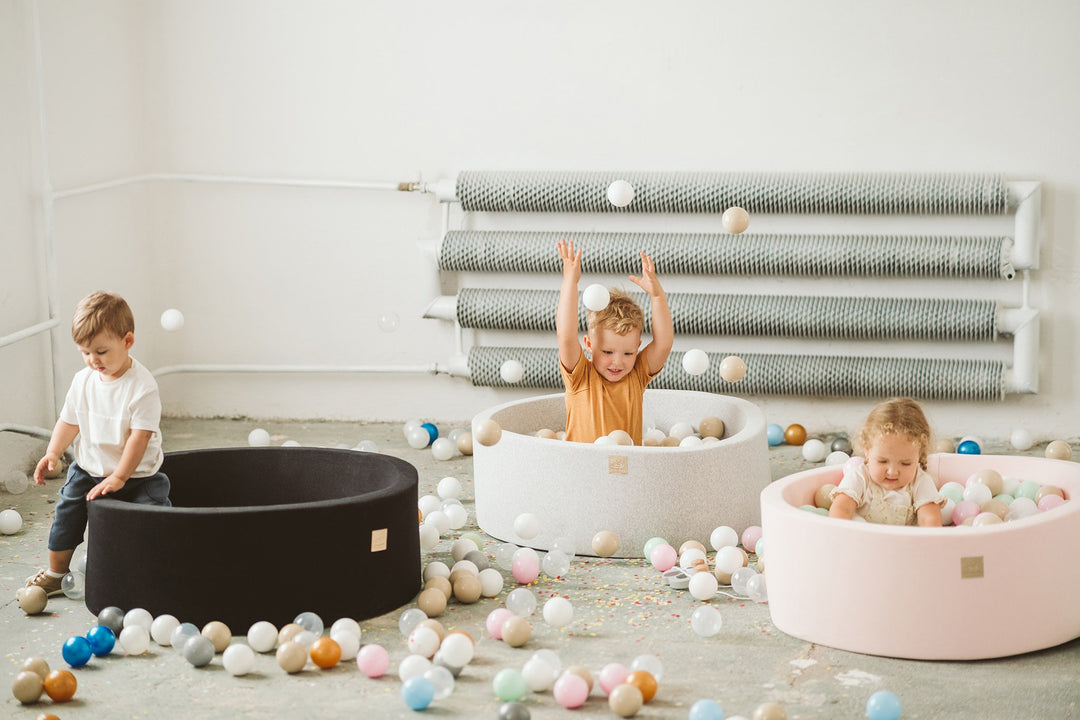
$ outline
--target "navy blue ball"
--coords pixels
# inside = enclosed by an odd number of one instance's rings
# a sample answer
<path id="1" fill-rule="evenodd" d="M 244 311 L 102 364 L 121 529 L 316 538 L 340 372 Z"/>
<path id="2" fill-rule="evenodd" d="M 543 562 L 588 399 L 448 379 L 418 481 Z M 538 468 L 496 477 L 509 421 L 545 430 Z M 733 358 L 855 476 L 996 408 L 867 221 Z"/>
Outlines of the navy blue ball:
<path id="1" fill-rule="evenodd" d="M 116 636 L 112 629 L 106 626 L 100 625 L 95 626 L 87 633 L 86 638 L 93 654 L 100 657 L 109 654 L 114 648 L 116 641 Z"/>
<path id="2" fill-rule="evenodd" d="M 89 661 L 92 655 L 92 650 L 89 642 L 86 638 L 79 636 L 74 636 L 67 639 L 62 647 L 62 657 L 71 667 L 76 668 L 83 666 Z"/>
<path id="3" fill-rule="evenodd" d="M 971 454 L 976 455 L 981 454 L 981 448 L 977 443 L 971 440 L 965 440 L 958 445 L 957 449 L 957 453 L 962 454 Z"/>

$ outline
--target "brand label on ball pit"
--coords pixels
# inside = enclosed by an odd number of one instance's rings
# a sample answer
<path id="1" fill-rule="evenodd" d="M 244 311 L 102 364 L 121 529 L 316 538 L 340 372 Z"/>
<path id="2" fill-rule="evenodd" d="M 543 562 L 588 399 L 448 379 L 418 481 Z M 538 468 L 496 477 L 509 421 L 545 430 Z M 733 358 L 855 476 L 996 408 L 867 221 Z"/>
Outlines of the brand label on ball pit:
<path id="1" fill-rule="evenodd" d="M 961 579 L 980 578 L 984 577 L 984 569 L 983 556 L 961 557 Z"/>
<path id="2" fill-rule="evenodd" d="M 609 456 L 609 474 L 628 474 L 628 458 L 625 456 Z"/>
<path id="3" fill-rule="evenodd" d="M 387 540 L 388 530 L 384 527 L 383 529 L 373 530 L 371 536 L 371 552 L 379 552 L 387 549 Z"/>

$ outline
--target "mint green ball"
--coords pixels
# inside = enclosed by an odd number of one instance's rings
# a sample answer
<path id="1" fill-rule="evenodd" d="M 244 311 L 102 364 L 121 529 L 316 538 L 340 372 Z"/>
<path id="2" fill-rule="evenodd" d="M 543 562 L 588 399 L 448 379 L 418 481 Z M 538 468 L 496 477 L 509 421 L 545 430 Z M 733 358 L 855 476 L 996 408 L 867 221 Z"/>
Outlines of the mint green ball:
<path id="1" fill-rule="evenodd" d="M 953 500 L 954 504 L 963 500 L 963 491 L 955 487 L 948 487 L 939 491 L 940 496 Z"/>
<path id="2" fill-rule="evenodd" d="M 1008 505 L 1012 503 L 1015 498 L 1011 494 L 1002 493 L 997 495 L 993 499 L 1003 502 Z"/>
<path id="3" fill-rule="evenodd" d="M 522 674 L 518 670 L 511 668 L 505 668 L 497 673 L 493 680 L 492 687 L 497 696 L 504 702 L 510 702 L 518 700 L 523 697 L 527 690 L 526 682 Z"/>
<path id="4" fill-rule="evenodd" d="M 664 544 L 667 542 L 664 538 L 658 537 L 652 537 L 644 543 L 644 556 L 646 559 L 651 558 L 652 551 L 659 545 Z"/>
<path id="5" fill-rule="evenodd" d="M 1023 497 L 1033 500 L 1035 499 L 1040 487 L 1039 483 L 1032 481 L 1023 481 L 1018 485 L 1016 492 L 1016 498 Z"/>

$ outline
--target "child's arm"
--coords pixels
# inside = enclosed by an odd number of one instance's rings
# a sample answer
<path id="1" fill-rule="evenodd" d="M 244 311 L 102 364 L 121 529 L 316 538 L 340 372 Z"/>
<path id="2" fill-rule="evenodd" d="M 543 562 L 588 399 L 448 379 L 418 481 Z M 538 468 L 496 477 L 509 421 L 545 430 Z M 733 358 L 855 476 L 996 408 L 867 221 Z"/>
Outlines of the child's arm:
<path id="1" fill-rule="evenodd" d="M 567 371 L 573 371 L 582 353 L 578 332 L 579 321 L 578 308 L 578 284 L 581 274 L 581 249 L 575 249 L 572 241 L 568 243 L 565 239 L 560 239 L 557 248 L 563 263 L 563 279 L 560 292 L 556 321 L 559 357 L 560 362 Z"/>
<path id="2" fill-rule="evenodd" d="M 832 518 L 852 519 L 858 506 L 855 500 L 849 495 L 842 493 L 838 493 L 833 499 L 828 515 Z"/>
<path id="3" fill-rule="evenodd" d="M 918 508 L 916 512 L 917 524 L 924 527 L 941 527 L 943 523 L 942 519 L 941 508 L 937 503 L 932 502 L 924 504 Z"/>
<path id="4" fill-rule="evenodd" d="M 153 432 L 149 430 L 132 430 L 125 444 L 123 453 L 120 461 L 113 473 L 92 488 L 87 495 L 87 500 L 92 500 L 100 496 L 122 489 L 143 458 Z"/>
<path id="5" fill-rule="evenodd" d="M 34 475 L 34 482 L 39 485 L 45 485 L 45 475 L 54 471 L 60 458 L 72 442 L 79 432 L 79 426 L 67 423 L 59 419 L 54 427 L 45 455 L 39 461 L 35 468 Z"/>
<path id="6" fill-rule="evenodd" d="M 629 279 L 648 293 L 650 297 L 651 311 L 652 340 L 643 351 L 647 359 L 650 373 L 655 376 L 662 369 L 670 353 L 674 339 L 673 323 L 665 292 L 655 274 L 655 267 L 651 258 L 643 252 L 640 254 L 642 262 L 642 277 L 629 276 Z"/>

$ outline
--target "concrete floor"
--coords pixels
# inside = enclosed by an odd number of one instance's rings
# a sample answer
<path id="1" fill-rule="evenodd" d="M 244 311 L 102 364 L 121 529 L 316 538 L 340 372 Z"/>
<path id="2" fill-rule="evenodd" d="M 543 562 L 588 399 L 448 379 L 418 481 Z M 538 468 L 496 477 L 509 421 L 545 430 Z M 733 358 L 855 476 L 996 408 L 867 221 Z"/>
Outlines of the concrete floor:
<path id="1" fill-rule="evenodd" d="M 849 653 L 801 641 L 776 630 L 765 605 L 719 597 L 711 602 L 723 612 L 723 630 L 707 640 L 692 633 L 688 619 L 698 603 L 687 592 L 671 590 L 645 561 L 578 558 L 566 579 L 541 578 L 533 587 L 539 606 L 555 592 L 571 598 L 576 617 L 569 627 L 556 631 L 534 614 L 532 640 L 517 650 L 488 636 L 483 621 L 516 585 L 510 576 L 501 596 L 471 605 L 452 603 L 440 619 L 448 629 L 464 629 L 478 639 L 476 657 L 462 672 L 452 695 L 431 705 L 424 713 L 438 717 L 496 718 L 500 704 L 492 689 L 492 678 L 503 667 L 521 668 L 536 649 L 549 648 L 558 653 L 564 666 L 580 663 L 596 673 L 608 662 L 630 663 L 640 653 L 658 654 L 664 666 L 658 696 L 637 714 L 642 718 L 686 718 L 691 705 L 701 697 L 718 700 L 728 717 L 751 717 L 762 702 L 780 703 L 790 718 L 865 718 L 865 702 L 876 690 L 889 689 L 901 698 L 904 718 L 1080 718 L 1080 639 L 1042 652 L 998 660 L 959 663 L 900 660 Z M 176 650 L 152 644 L 148 654 L 131 658 L 115 653 L 75 670 L 79 685 L 73 702 L 22 706 L 5 689 L 0 717 L 32 718 L 49 711 L 63 718 L 226 717 L 264 718 L 417 717 L 401 700 L 396 665 L 408 652 L 396 624 L 402 609 L 362 623 L 364 642 L 383 644 L 391 654 L 391 672 L 379 680 L 368 679 L 351 661 L 322 672 L 311 665 L 299 675 L 285 675 L 271 655 L 258 655 L 255 674 L 234 678 L 222 668 L 220 655 L 206 668 L 190 667 Z M 54 479 L 19 496 L 0 491 L 0 508 L 15 507 L 25 519 L 21 533 L 0 538 L 0 664 L 9 684 L 25 657 L 43 656 L 53 668 L 66 667 L 59 650 L 66 637 L 85 633 L 96 621 L 81 602 L 57 595 L 40 616 L 25 616 L 14 600 L 16 588 L 44 562 L 55 494 L 63 481 Z M 383 452 L 403 458 L 419 468 L 421 494 L 434 492 L 438 479 L 451 474 L 464 482 L 466 506 L 472 510 L 471 458 L 460 456 L 444 463 L 406 445 L 399 424 L 306 423 L 235 420 L 172 420 L 162 423 L 166 451 L 244 445 L 252 427 L 266 427 L 277 445 L 289 438 L 307 446 L 354 445 L 364 438 L 376 441 Z M 550 691 L 525 696 L 532 718 L 615 717 L 597 687 L 582 708 L 569 712 L 554 702 Z M 34 462 L 45 446 L 42 441 L 4 437 L 1 470 Z M 796 448 L 782 447 L 771 450 L 773 479 L 809 467 Z M 449 560 L 450 536 L 423 560 Z M 245 578 L 237 567 L 237 582 L 262 582 L 273 593 L 273 578 Z M 490 539 L 485 548 L 491 556 L 498 542 Z M 470 524 L 451 535 L 477 528 L 470 514 Z M 1032 562 L 1038 562 L 1038 552 L 1054 550 L 1033 548 Z M 228 588 L 222 588 L 222 602 L 228 602 Z M 1002 612 L 1023 612 L 1023 608 L 1002 608 Z M 999 442 L 987 450 L 1004 452 Z M 247 628 L 231 629 L 243 637 Z"/>

